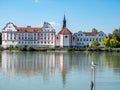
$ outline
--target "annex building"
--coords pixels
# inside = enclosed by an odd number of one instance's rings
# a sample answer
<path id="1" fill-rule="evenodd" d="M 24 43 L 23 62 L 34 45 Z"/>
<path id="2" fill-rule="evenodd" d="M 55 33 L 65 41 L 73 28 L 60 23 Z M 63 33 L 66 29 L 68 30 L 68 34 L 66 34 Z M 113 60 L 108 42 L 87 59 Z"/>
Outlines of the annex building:
<path id="1" fill-rule="evenodd" d="M 63 21 L 63 26 L 59 33 L 57 35 L 55 29 L 52 27 L 50 23 L 46 22 L 44 22 L 42 27 L 33 27 L 29 26 L 25 27 L 19 27 L 10 22 L 6 24 L 6 25 L 2 30 L 2 46 L 5 48 L 11 45 L 15 46 L 26 45 L 38 47 L 48 46 L 49 47 L 58 47 L 75 46 L 85 47 L 87 46 L 92 44 L 90 43 L 94 40 L 99 40 L 97 41 L 101 44 L 99 45 L 102 46 L 101 42 L 104 37 L 105 39 L 106 35 L 104 32 L 100 31 L 101 32 L 84 32 L 80 31 L 76 33 L 72 33 L 67 27 L 66 24 L 66 20 L 65 15 Z"/>

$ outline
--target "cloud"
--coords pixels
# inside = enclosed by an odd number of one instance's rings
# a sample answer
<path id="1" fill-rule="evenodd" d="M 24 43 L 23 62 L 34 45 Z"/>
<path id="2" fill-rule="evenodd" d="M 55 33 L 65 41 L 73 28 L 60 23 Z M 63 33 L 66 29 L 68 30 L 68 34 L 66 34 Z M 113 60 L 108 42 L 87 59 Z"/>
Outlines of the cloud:
<path id="1" fill-rule="evenodd" d="M 60 24 L 52 21 L 50 22 L 49 23 L 53 26 L 60 26 Z"/>
<path id="2" fill-rule="evenodd" d="M 35 3 L 39 3 L 39 0 L 34 0 Z"/>

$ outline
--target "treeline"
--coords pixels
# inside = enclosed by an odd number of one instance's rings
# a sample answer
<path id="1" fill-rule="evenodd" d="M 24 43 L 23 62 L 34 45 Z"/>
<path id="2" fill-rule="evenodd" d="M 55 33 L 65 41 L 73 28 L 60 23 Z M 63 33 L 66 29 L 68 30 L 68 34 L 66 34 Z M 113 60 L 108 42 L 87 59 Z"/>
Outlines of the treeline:
<path id="1" fill-rule="evenodd" d="M 104 47 L 109 47 L 116 48 L 120 47 L 120 27 L 119 29 L 115 29 L 112 34 L 109 34 L 108 37 L 107 37 L 102 40 L 102 44 L 106 46 Z"/>

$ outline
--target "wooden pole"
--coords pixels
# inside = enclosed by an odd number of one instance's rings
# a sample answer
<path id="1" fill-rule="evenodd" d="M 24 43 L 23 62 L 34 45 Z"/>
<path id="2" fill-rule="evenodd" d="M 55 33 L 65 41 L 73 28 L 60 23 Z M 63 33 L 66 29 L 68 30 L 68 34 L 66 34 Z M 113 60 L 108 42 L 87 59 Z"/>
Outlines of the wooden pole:
<path id="1" fill-rule="evenodd" d="M 93 84 L 93 90 L 96 90 L 96 69 L 94 65 L 93 67 L 93 82 L 94 86 Z"/>

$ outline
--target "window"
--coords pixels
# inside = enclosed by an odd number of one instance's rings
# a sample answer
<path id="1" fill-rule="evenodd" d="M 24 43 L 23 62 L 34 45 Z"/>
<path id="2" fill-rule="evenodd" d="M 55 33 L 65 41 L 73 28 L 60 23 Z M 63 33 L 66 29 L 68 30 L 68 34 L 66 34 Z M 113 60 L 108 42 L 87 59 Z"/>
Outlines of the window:
<path id="1" fill-rule="evenodd" d="M 87 40 L 88 42 L 88 37 Z"/>
<path id="2" fill-rule="evenodd" d="M 68 38 L 68 36 L 65 36 L 65 38 Z"/>
<path id="3" fill-rule="evenodd" d="M 82 41 L 82 38 L 79 40 Z"/>
<path id="4" fill-rule="evenodd" d="M 99 41 L 101 41 L 101 38 L 99 38 Z"/>
<path id="5" fill-rule="evenodd" d="M 84 40 L 85 42 L 85 39 Z"/>
<path id="6" fill-rule="evenodd" d="M 75 38 L 76 37 L 73 37 L 73 41 Z"/>

